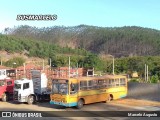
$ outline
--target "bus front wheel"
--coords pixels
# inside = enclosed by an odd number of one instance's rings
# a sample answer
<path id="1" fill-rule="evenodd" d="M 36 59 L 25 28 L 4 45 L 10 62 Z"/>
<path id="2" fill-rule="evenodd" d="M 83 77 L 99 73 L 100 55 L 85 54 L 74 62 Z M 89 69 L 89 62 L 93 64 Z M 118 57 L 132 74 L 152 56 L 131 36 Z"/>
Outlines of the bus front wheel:
<path id="1" fill-rule="evenodd" d="M 78 102 L 77 107 L 79 109 L 81 109 L 83 107 L 84 103 L 84 102 L 81 98 Z"/>

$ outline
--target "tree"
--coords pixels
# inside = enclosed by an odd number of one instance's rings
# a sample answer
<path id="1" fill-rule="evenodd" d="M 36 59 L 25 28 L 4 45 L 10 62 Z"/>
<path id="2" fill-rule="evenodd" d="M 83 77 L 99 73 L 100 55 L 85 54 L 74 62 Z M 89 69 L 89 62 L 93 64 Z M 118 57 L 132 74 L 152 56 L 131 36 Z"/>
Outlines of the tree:
<path id="1" fill-rule="evenodd" d="M 25 61 L 26 60 L 20 57 L 15 57 L 9 60 L 4 63 L 5 65 L 6 66 L 15 68 L 19 66 L 22 66 Z"/>
<path id="2" fill-rule="evenodd" d="M 151 83 L 158 83 L 159 80 L 158 75 L 153 75 L 151 78 Z"/>
<path id="3" fill-rule="evenodd" d="M 98 59 L 96 55 L 91 54 L 89 55 L 86 57 L 85 56 L 84 63 L 84 67 L 88 68 L 91 67 L 95 67 L 97 65 Z"/>

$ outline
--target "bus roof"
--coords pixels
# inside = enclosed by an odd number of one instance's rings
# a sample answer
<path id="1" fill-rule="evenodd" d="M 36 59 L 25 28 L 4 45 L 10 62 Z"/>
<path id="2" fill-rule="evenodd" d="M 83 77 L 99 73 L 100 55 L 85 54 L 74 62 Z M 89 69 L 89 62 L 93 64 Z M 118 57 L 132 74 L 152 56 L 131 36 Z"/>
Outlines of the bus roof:
<path id="1" fill-rule="evenodd" d="M 126 78 L 126 75 L 106 75 L 102 77 L 113 79 L 118 78 Z"/>
<path id="2" fill-rule="evenodd" d="M 124 75 L 105 75 L 103 76 L 98 76 L 88 77 L 86 76 L 80 77 L 66 78 L 56 78 L 54 79 L 60 80 L 64 79 L 69 80 L 85 80 L 83 81 L 87 80 L 91 80 L 96 79 L 94 80 L 103 79 L 107 79 L 105 78 L 111 79 L 122 78 L 126 78 L 126 76 Z"/>

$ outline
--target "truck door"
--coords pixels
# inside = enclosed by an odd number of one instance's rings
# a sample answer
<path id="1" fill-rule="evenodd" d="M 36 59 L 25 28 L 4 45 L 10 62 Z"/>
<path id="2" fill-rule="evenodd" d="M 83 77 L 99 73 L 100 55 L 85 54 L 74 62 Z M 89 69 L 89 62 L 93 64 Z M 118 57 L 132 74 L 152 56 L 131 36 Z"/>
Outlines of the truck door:
<path id="1" fill-rule="evenodd" d="M 28 81 L 27 83 L 23 83 L 23 95 L 21 96 L 27 96 L 31 94 L 30 85 L 30 83 Z"/>
<path id="2" fill-rule="evenodd" d="M 10 93 L 11 94 L 13 94 L 13 87 L 14 85 L 13 80 L 8 80 L 6 81 L 7 85 L 6 91 Z"/>

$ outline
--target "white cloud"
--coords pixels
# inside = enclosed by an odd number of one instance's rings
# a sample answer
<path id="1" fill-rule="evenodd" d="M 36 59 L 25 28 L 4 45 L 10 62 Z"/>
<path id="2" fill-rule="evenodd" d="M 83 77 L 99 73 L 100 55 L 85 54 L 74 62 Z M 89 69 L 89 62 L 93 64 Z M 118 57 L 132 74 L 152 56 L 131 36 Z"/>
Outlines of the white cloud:
<path id="1" fill-rule="evenodd" d="M 8 20 L 4 21 L 2 21 L 4 22 L 0 21 L 0 33 L 3 33 L 5 28 L 13 28 L 14 27 L 14 23 L 10 21 L 6 21 Z"/>
<path id="2" fill-rule="evenodd" d="M 5 31 L 3 30 L 7 27 L 6 26 L 2 24 L 2 26 L 0 23 L 0 32 Z"/>

